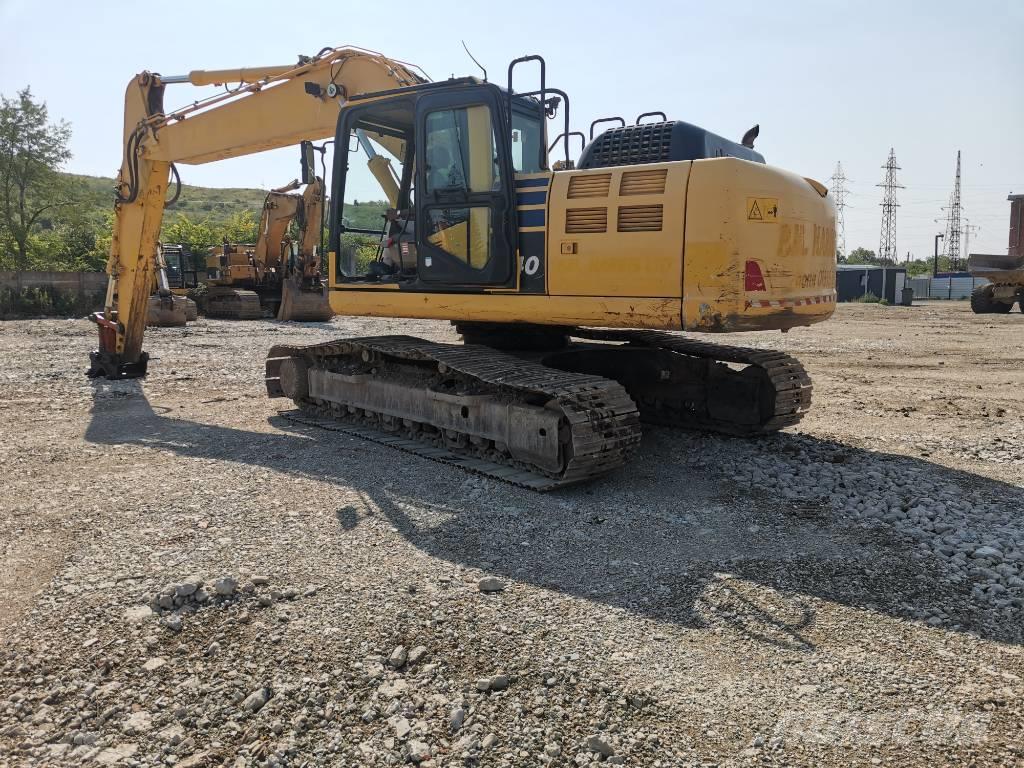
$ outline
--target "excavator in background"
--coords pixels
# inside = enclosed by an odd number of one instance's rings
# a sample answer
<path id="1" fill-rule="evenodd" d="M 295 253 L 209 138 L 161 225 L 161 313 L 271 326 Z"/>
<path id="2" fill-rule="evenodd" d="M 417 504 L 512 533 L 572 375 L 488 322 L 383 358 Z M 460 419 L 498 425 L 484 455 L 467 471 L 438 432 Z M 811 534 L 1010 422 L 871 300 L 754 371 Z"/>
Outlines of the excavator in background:
<path id="1" fill-rule="evenodd" d="M 207 259 L 207 277 L 206 314 L 210 317 L 234 319 L 260 319 L 265 312 L 284 321 L 327 321 L 333 316 L 326 294 L 326 285 L 321 276 L 320 248 L 324 206 L 324 184 L 322 178 L 310 177 L 301 195 L 293 193 L 302 185 L 298 179 L 268 193 L 262 211 L 257 242 L 253 244 L 224 243 L 211 249 Z M 298 223 L 299 235 L 297 242 L 289 235 L 289 227 L 294 220 Z M 311 166 L 312 161 L 308 156 L 303 163 L 304 170 Z"/>
<path id="2" fill-rule="evenodd" d="M 146 71 L 129 82 L 125 101 L 124 146 L 104 311 L 94 314 L 100 345 L 91 355 L 90 375 L 117 378 L 145 376 L 148 357 L 141 347 L 153 252 L 170 180 L 180 184 L 177 168 L 287 146 L 333 138 L 327 281 L 332 310 L 348 316 L 439 319 L 453 322 L 466 343 L 450 345 L 402 335 L 338 339 L 332 342 L 272 347 L 265 364 L 267 394 L 291 399 L 298 408 L 287 417 L 344 432 L 540 491 L 586 481 L 623 466 L 639 444 L 642 422 L 745 436 L 763 435 L 798 423 L 811 404 L 811 381 L 799 361 L 781 352 L 716 344 L 672 331 L 720 335 L 740 331 L 784 331 L 830 318 L 835 302 L 835 210 L 824 184 L 768 165 L 753 147 L 756 126 L 737 143 L 659 112 L 643 113 L 631 125 L 618 116 L 594 120 L 588 137 L 570 127 L 569 95 L 547 83 L 545 61 L 532 55 L 510 62 L 506 88 L 471 76 L 432 83 L 416 67 L 369 51 L 349 47 L 325 49 L 292 65 L 188 73 L 170 78 Z M 371 168 L 390 204 L 378 228 L 355 226 L 346 201 L 350 168 L 365 139 L 372 143 Z M 163 109 L 164 89 L 176 84 L 236 84 L 175 111 Z M 539 68 L 537 88 L 513 91 L 513 74 L 526 63 Z M 357 238 L 377 244 L 374 259 L 352 246 Z M 570 139 L 585 143 L 579 158 L 570 158 Z M 546 126 L 557 119 L 561 133 L 551 141 Z M 395 161 L 400 171 L 387 173 L 379 157 Z"/>
<path id="3" fill-rule="evenodd" d="M 168 245 L 158 244 L 155 256 L 155 287 L 147 302 L 147 317 L 146 326 L 151 327 L 179 327 L 198 319 L 198 308 L 196 302 L 186 295 L 188 291 L 198 286 L 198 275 L 191 252 L 184 245 Z"/>

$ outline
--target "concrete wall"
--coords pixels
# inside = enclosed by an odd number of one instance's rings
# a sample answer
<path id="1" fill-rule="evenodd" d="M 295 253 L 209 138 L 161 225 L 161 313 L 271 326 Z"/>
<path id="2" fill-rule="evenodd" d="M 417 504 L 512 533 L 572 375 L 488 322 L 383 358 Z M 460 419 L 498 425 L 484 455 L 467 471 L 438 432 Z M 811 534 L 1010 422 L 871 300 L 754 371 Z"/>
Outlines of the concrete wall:
<path id="1" fill-rule="evenodd" d="M 27 288 L 48 288 L 68 292 L 84 294 L 90 294 L 106 290 L 107 276 L 104 272 L 75 272 L 19 271 L 0 271 L 0 290 L 7 289 L 18 291 Z"/>

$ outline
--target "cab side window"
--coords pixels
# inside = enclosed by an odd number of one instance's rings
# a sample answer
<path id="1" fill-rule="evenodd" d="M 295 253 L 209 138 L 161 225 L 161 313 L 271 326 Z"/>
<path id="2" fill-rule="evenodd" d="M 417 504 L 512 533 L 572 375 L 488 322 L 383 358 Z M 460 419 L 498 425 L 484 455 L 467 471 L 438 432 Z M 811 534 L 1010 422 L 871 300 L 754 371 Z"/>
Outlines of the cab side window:
<path id="1" fill-rule="evenodd" d="M 490 200 L 486 197 L 474 199 L 476 195 L 487 195 L 501 189 L 501 182 L 496 141 L 489 108 L 483 105 L 433 111 L 426 115 L 425 159 L 426 163 L 426 186 L 423 203 L 427 205 L 428 241 L 475 269 L 482 269 L 489 262 L 492 224 Z"/>

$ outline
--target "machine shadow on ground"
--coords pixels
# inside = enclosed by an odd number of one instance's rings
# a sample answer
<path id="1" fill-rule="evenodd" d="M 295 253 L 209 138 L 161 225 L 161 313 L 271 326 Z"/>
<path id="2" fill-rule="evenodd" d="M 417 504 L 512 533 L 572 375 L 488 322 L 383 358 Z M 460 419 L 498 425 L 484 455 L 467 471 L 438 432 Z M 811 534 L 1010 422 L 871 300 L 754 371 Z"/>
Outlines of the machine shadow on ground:
<path id="1" fill-rule="evenodd" d="M 761 498 L 717 482 L 673 454 L 670 432 L 659 428 L 648 434 L 632 468 L 597 482 L 544 495 L 513 488 L 498 501 L 484 483 L 458 469 L 437 465 L 436 481 L 425 485 L 401 471 L 410 462 L 432 462 L 349 436 L 270 417 L 276 432 L 247 431 L 166 416 L 150 405 L 138 384 L 118 396 L 98 395 L 104 385 L 97 382 L 86 441 L 97 444 L 144 446 L 192 458 L 216 459 L 349 487 L 358 491 L 364 503 L 336 509 L 339 537 L 358 526 L 367 515 L 381 515 L 419 550 L 448 562 L 597 602 L 655 620 L 692 628 L 718 623 L 759 642 L 797 651 L 811 650 L 817 598 L 909 620 L 922 610 L 940 608 L 962 629 L 996 641 L 1022 643 L 1021 626 L 970 600 L 971 582 L 949 583 L 935 559 L 918 556 L 917 543 L 887 529 L 865 529 L 843 520 L 831 510 Z M 988 490 L 1007 499 L 1024 498 L 1021 488 L 917 459 L 898 456 L 911 470 L 937 472 L 947 481 Z M 844 445 L 851 462 L 868 452 Z"/>

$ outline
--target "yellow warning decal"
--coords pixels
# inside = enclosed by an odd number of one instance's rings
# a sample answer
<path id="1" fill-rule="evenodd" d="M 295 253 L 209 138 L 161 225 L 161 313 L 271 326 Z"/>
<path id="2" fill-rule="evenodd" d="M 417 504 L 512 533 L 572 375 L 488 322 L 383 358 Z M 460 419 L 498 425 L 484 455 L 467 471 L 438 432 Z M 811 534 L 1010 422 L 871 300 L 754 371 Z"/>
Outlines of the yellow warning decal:
<path id="1" fill-rule="evenodd" d="M 778 198 L 748 197 L 746 205 L 747 215 L 747 220 L 756 222 L 773 223 L 777 221 L 778 211 Z"/>

